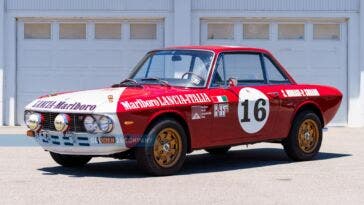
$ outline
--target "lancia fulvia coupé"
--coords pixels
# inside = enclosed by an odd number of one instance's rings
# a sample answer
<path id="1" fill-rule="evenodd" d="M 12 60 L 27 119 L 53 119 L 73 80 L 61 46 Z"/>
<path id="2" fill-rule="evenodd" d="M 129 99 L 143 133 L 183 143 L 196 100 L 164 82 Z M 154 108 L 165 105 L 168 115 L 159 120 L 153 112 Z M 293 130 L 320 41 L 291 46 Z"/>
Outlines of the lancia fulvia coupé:
<path id="1" fill-rule="evenodd" d="M 262 142 L 270 142 L 281 143 L 285 151 L 290 158 L 297 161 L 310 160 L 318 153 L 321 145 L 323 128 L 332 120 L 338 109 L 342 98 L 341 92 L 330 86 L 302 84 L 297 84 L 278 61 L 265 49 L 245 47 L 217 46 L 191 46 L 169 48 L 150 51 L 136 66 L 125 80 L 106 88 L 100 89 L 46 95 L 38 98 L 26 106 L 24 117 L 29 130 L 26 135 L 33 137 L 51 156 L 61 166 L 82 166 L 89 162 L 92 157 L 106 157 L 136 159 L 142 169 L 154 175 L 168 175 L 176 173 L 182 166 L 187 153 L 202 149 L 214 155 L 224 155 L 232 146 Z"/>

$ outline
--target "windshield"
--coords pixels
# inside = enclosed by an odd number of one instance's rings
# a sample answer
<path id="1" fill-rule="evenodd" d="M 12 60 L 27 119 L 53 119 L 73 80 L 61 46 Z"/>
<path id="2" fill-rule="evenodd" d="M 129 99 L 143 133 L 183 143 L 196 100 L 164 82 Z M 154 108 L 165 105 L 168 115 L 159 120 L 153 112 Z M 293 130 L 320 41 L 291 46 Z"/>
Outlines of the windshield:
<path id="1" fill-rule="evenodd" d="M 131 74 L 130 79 L 134 80 L 141 84 L 153 84 L 155 83 L 167 85 L 191 87 L 200 87 L 205 86 L 213 56 L 213 53 L 208 51 L 188 50 L 166 50 L 162 51 L 157 51 L 149 53 L 137 66 Z"/>

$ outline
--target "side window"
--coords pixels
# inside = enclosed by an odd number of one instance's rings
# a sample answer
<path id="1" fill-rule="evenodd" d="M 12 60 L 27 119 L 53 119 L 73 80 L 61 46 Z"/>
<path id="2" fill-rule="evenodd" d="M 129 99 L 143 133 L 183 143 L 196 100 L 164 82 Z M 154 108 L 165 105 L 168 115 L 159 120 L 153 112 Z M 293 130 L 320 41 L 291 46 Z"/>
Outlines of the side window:
<path id="1" fill-rule="evenodd" d="M 264 77 L 262 68 L 259 54 L 251 54 L 245 53 L 247 54 L 224 54 L 224 65 L 226 76 L 226 80 L 232 77 L 232 78 L 236 78 L 238 80 L 238 84 L 255 83 L 264 83 Z"/>
<path id="2" fill-rule="evenodd" d="M 268 78 L 269 82 L 274 83 L 283 83 L 288 82 L 288 80 L 279 69 L 275 65 L 270 59 L 265 56 L 264 57 L 264 61 Z"/>
<path id="3" fill-rule="evenodd" d="M 216 65 L 216 68 L 212 84 L 212 86 L 225 85 L 229 78 L 234 78 L 238 80 L 238 85 L 255 84 L 261 84 L 265 83 L 264 75 L 260 58 L 260 54 L 250 53 L 229 53 L 225 54 L 221 54 Z"/>

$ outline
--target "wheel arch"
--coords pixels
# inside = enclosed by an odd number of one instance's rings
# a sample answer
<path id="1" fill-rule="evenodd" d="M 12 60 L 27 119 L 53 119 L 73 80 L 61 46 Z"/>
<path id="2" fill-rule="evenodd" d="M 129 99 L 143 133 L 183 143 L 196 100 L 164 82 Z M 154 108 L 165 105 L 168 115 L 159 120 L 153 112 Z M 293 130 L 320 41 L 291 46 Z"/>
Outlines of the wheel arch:
<path id="1" fill-rule="evenodd" d="M 184 117 L 180 113 L 172 111 L 167 111 L 165 112 L 157 113 L 151 117 L 146 128 L 144 132 L 144 134 L 147 134 L 149 130 L 153 127 L 155 123 L 164 119 L 173 119 L 180 123 L 184 130 L 185 130 L 187 137 L 187 145 L 188 143 L 187 151 L 188 153 L 192 152 L 191 143 L 191 138 L 189 128 L 187 123 Z"/>
<path id="2" fill-rule="evenodd" d="M 317 104 L 313 102 L 307 102 L 302 104 L 301 104 L 296 110 L 292 116 L 291 123 L 292 124 L 294 120 L 297 116 L 299 114 L 304 111 L 310 110 L 314 112 L 319 118 L 323 129 L 324 125 L 325 127 L 325 122 L 322 111 L 321 110 Z"/>

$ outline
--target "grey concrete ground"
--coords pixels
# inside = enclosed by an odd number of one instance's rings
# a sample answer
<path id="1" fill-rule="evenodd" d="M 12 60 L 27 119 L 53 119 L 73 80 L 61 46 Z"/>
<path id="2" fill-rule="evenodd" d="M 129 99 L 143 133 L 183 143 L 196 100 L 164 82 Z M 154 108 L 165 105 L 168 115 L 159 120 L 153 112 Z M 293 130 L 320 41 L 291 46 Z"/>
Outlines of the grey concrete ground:
<path id="1" fill-rule="evenodd" d="M 322 204 L 364 204 L 364 129 L 332 128 L 325 135 L 321 152 L 314 161 L 295 163 L 291 162 L 285 155 L 280 145 L 263 143 L 247 147 L 243 146 L 236 147 L 224 157 L 211 157 L 203 151 L 195 152 L 188 157 L 180 174 L 166 177 L 149 177 L 144 175 L 138 170 L 134 161 L 97 158 L 84 168 L 78 169 L 63 168 L 54 163 L 46 152 L 35 146 L 11 147 L 21 142 L 31 145 L 24 136 L 14 135 L 0 135 L 0 204 L 138 204 L 184 204 L 188 203 L 195 204 Z M 19 138 L 20 140 L 9 140 L 9 138 Z"/>

